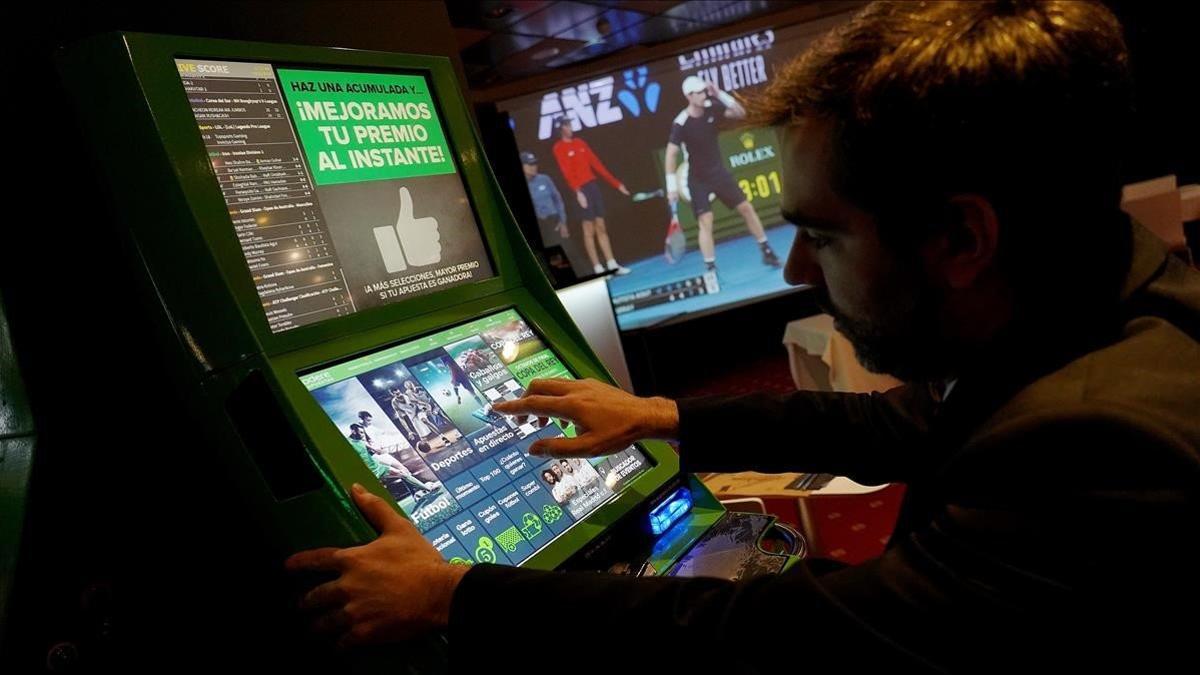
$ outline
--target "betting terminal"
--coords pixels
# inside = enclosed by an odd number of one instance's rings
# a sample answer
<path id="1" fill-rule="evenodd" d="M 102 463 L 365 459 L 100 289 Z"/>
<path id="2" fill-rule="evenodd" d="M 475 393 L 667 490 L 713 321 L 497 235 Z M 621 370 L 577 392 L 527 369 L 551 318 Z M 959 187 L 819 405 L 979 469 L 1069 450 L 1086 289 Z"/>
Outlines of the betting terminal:
<path id="1" fill-rule="evenodd" d="M 565 311 L 503 199 L 446 58 L 143 34 L 115 34 L 96 38 L 63 52 L 60 64 L 105 171 L 164 340 L 176 355 L 174 374 L 246 503 L 282 556 L 314 547 L 361 545 L 377 536 L 348 495 L 353 482 L 389 499 L 449 561 L 626 574 L 741 577 L 781 572 L 802 555 L 803 539 L 765 515 L 727 512 L 699 481 L 682 473 L 675 451 L 665 442 L 644 441 L 606 458 L 560 460 L 527 453 L 536 439 L 577 433 L 570 420 L 518 419 L 495 412 L 493 403 L 521 396 L 533 378 L 611 378 Z"/>

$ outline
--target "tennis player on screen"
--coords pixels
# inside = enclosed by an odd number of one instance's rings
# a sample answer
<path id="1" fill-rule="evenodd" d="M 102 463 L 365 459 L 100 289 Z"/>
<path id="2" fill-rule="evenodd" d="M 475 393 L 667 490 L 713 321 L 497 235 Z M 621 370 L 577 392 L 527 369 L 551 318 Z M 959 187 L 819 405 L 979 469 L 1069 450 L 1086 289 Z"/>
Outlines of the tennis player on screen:
<path id="1" fill-rule="evenodd" d="M 723 161 L 718 143 L 718 126 L 722 118 L 741 119 L 747 112 L 734 97 L 694 74 L 684 80 L 682 90 L 689 105 L 674 118 L 665 155 L 665 174 L 668 200 L 673 205 L 677 203 L 679 195 L 679 180 L 676 174 L 680 149 L 685 147 L 689 166 L 687 180 L 691 198 L 691 205 L 699 226 L 699 245 L 708 271 L 716 271 L 716 258 L 710 194 L 715 194 L 719 200 L 742 217 L 747 228 L 759 244 L 764 265 L 777 268 L 782 265 L 769 244 L 761 220 Z"/>

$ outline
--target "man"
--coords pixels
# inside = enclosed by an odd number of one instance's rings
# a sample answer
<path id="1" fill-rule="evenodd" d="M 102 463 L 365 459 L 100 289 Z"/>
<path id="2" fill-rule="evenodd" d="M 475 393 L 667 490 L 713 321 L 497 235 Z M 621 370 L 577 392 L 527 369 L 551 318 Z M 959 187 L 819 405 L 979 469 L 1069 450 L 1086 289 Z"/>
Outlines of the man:
<path id="1" fill-rule="evenodd" d="M 490 412 L 491 408 L 476 392 L 469 377 L 449 355 L 442 354 L 434 365 L 440 364 L 440 368 L 447 370 L 456 400 L 457 405 L 462 405 L 462 390 L 466 391 L 485 412 Z"/>
<path id="2" fill-rule="evenodd" d="M 572 239 L 567 225 L 565 205 L 559 191 L 550 177 L 546 174 L 539 172 L 538 159 L 532 152 L 525 151 L 520 153 L 522 166 L 533 205 L 544 247 L 560 246 L 569 266 L 582 262 L 585 253 L 578 250 L 578 237 Z"/>
<path id="3" fill-rule="evenodd" d="M 555 143 L 552 150 L 563 177 L 575 195 L 582 212 L 582 228 L 585 247 L 595 274 L 602 274 L 607 269 L 619 275 L 629 274 L 630 270 L 617 263 L 606 228 L 604 203 L 596 173 L 625 196 L 630 196 L 630 192 L 623 183 L 613 176 L 583 139 L 575 137 L 571 120 L 560 116 L 553 122 L 561 137 Z M 597 242 L 606 259 L 605 265 L 601 265 L 596 249 Z"/>
<path id="4" fill-rule="evenodd" d="M 761 220 L 723 161 L 718 144 L 718 127 L 722 118 L 743 119 L 747 115 L 744 107 L 730 95 L 694 74 L 684 79 L 682 91 L 689 104 L 673 121 L 664 159 L 668 199 L 673 208 L 679 197 L 679 182 L 676 173 L 680 148 L 686 148 L 688 163 L 687 182 L 691 197 L 691 206 L 699 227 L 699 246 L 708 272 L 716 272 L 716 257 L 710 194 L 715 194 L 727 207 L 736 211 L 743 219 L 747 228 L 759 244 L 763 264 L 775 268 L 781 267 L 780 261 L 770 246 Z"/>
<path id="5" fill-rule="evenodd" d="M 576 491 L 576 487 L 572 484 L 565 481 L 561 469 L 556 465 L 552 465 L 551 467 L 543 470 L 542 475 L 543 480 L 551 489 L 551 495 L 559 505 L 565 505 L 574 495 Z"/>
<path id="6" fill-rule="evenodd" d="M 492 622 L 496 597 L 568 598 L 589 610 L 572 618 L 572 634 L 647 636 L 655 648 L 639 652 L 639 668 L 690 667 L 699 672 L 762 672 L 801 662 L 805 671 L 894 672 L 1143 672 L 1173 668 L 1191 657 L 1195 622 L 1187 619 L 1200 597 L 1194 542 L 1200 518 L 1200 278 L 1117 210 L 1120 183 L 1114 153 L 1129 111 L 1128 63 L 1119 24 L 1103 5 L 1079 2 L 875 3 L 778 74 L 750 118 L 783 127 L 784 208 L 799 230 L 784 271 L 789 283 L 813 283 L 865 364 L 913 383 L 877 396 L 817 392 L 679 401 L 637 398 L 596 382 L 534 381 L 523 400 L 502 405 L 503 413 L 567 416 L 587 431 L 574 439 L 540 440 L 530 452 L 581 456 L 618 451 L 639 437 L 677 438 L 686 470 L 826 471 L 870 483 L 898 481 L 908 485 L 898 524 L 884 554 L 860 565 L 819 573 L 804 562 L 777 576 L 730 582 L 713 579 L 638 579 L 485 566 L 452 571 L 384 501 L 356 490 L 356 500 L 384 532 L 378 541 L 346 552 L 328 549 L 293 557 L 292 568 L 337 571 L 340 578 L 307 594 L 303 604 L 318 610 L 318 625 L 351 644 L 380 642 L 448 628 L 453 666 L 467 668 L 503 643 Z M 506 607 L 507 623 L 536 626 L 540 607 Z M 386 593 L 357 590 L 387 560 Z"/>
<path id="7" fill-rule="evenodd" d="M 376 450 L 376 447 L 369 437 L 369 429 L 373 423 L 373 417 L 370 412 L 361 409 L 357 414 L 359 421 L 359 425 L 362 434 L 366 440 L 366 442 L 370 444 L 372 450 Z"/>
<path id="8" fill-rule="evenodd" d="M 453 426 L 451 422 L 434 402 L 430 394 L 422 387 L 418 387 L 413 380 L 406 380 L 404 385 L 406 394 L 410 400 L 415 401 L 419 409 L 425 413 L 431 424 L 439 430 L 446 427 Z M 445 443 L 450 443 L 443 434 L 442 438 Z"/>
<path id="9" fill-rule="evenodd" d="M 356 423 L 352 423 L 347 438 L 350 443 L 362 460 L 377 478 L 382 479 L 387 476 L 399 476 L 410 473 L 403 464 L 390 455 L 381 451 L 373 441 L 363 425 Z"/>
<path id="10" fill-rule="evenodd" d="M 416 443 L 423 437 L 418 432 L 415 423 L 417 404 L 415 400 L 404 392 L 400 387 L 392 387 L 389 392 L 391 396 L 390 403 L 399 428 L 412 445 Z"/>
<path id="11" fill-rule="evenodd" d="M 553 239 L 549 236 L 553 231 L 561 241 L 569 238 L 570 234 L 566 221 L 565 205 L 557 188 L 548 176 L 538 172 L 538 161 L 533 152 L 523 151 L 520 155 L 523 170 L 541 232 L 545 243 L 549 245 Z"/>
<path id="12" fill-rule="evenodd" d="M 590 486 L 595 485 L 598 481 L 599 477 L 589 464 L 587 469 L 582 468 L 583 460 L 576 458 L 564 458 L 559 460 L 565 478 L 573 482 L 577 487 L 581 491 Z"/>
<path id="13" fill-rule="evenodd" d="M 554 488 L 557 490 L 561 489 L 568 499 L 582 495 L 583 487 L 574 473 L 573 468 L 570 464 L 568 459 L 564 458 L 559 460 L 556 464 L 552 465 L 550 469 L 557 479 Z M 559 502 L 564 503 L 565 499 Z"/>

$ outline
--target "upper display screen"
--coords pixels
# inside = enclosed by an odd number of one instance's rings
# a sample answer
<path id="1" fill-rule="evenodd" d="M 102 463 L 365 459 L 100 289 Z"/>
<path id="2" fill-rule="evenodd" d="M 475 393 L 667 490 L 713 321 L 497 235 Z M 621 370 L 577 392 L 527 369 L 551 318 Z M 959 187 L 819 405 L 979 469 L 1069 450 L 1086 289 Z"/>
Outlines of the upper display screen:
<path id="1" fill-rule="evenodd" d="M 536 439 L 576 435 L 570 420 L 518 419 L 493 411 L 493 402 L 518 398 L 532 379 L 572 376 L 556 354 L 545 345 L 515 310 L 508 310 L 303 375 L 300 379 L 365 463 L 430 542 L 450 561 L 519 564 L 614 497 L 652 465 L 635 445 L 605 458 L 556 460 L 529 455 L 528 448 Z"/>
<path id="2" fill-rule="evenodd" d="M 426 77 L 420 75 L 278 68 L 272 64 L 176 59 L 176 64 L 271 330 L 276 333 L 495 276 Z"/>

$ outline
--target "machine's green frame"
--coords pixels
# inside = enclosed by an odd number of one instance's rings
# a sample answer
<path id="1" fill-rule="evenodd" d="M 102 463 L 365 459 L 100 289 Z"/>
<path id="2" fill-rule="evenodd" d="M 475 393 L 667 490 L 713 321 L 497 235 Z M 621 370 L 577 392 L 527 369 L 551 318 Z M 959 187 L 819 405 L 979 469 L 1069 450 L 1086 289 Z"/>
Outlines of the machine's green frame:
<path id="1" fill-rule="evenodd" d="M 301 383 L 296 373 L 514 306 L 575 374 L 613 381 L 563 308 L 515 222 L 486 159 L 450 62 L 443 57 L 129 33 L 101 35 L 62 53 L 59 64 L 75 96 L 116 198 L 115 207 L 128 228 L 165 329 L 184 355 L 180 376 L 185 387 L 199 387 L 205 395 L 192 397 L 198 414 L 215 421 L 211 430 L 251 508 L 266 517 L 266 530 L 284 550 L 368 542 L 376 533 L 354 508 L 347 488 L 357 481 L 383 497 L 387 494 Z M 175 64 L 176 58 L 270 63 L 278 67 L 315 67 L 344 70 L 419 72 L 427 75 L 436 95 L 447 135 L 488 245 L 496 277 L 273 335 L 270 331 Z M 230 422 L 222 404 L 253 371 L 261 372 L 323 479 L 324 488 L 280 501 L 275 500 Z M 522 563 L 527 567 L 552 569 L 679 476 L 679 459 L 666 443 L 649 441 L 642 446 L 656 465 L 634 481 L 622 494 Z M 724 510 L 695 481 L 698 513 L 694 525 L 700 532 Z M 662 567 L 687 548 L 682 544 L 655 556 Z"/>
<path id="2" fill-rule="evenodd" d="M 16 624 L 15 618 L 9 616 L 29 500 L 29 492 L 36 438 L 35 428 L 13 347 L 9 325 L 2 302 L 0 302 L 0 515 L 0 618 L 0 653 L 4 652 L 11 626 Z"/>

